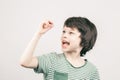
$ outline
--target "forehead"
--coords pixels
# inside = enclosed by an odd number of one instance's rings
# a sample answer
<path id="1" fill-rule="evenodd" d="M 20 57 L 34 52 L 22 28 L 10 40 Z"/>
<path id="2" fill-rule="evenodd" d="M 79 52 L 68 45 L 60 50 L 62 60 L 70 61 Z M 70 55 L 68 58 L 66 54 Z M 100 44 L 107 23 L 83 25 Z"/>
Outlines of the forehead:
<path id="1" fill-rule="evenodd" d="M 79 32 L 77 28 L 75 27 L 70 27 L 64 26 L 63 29 L 64 30 L 74 31 Z"/>

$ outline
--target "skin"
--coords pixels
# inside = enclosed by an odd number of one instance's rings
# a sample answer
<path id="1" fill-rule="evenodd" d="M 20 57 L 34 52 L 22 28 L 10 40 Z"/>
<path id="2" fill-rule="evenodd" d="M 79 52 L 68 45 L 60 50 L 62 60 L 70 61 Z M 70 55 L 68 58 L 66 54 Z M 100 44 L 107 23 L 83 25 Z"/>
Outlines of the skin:
<path id="1" fill-rule="evenodd" d="M 63 53 L 64 53 L 66 58 L 73 66 L 78 67 L 79 67 L 85 64 L 84 58 L 83 60 L 80 56 L 80 52 L 82 48 L 83 47 L 79 46 L 79 44 L 81 41 L 80 36 L 79 38 L 80 34 L 79 32 L 76 28 L 72 28 L 72 29 L 65 26 L 64 25 L 63 32 L 63 33 L 61 37 L 61 41 L 62 45 L 61 43 Z M 34 56 L 34 52 L 37 45 L 39 41 L 39 40 L 41 37 L 42 36 L 51 29 L 53 28 L 53 22 L 48 20 L 47 21 L 43 21 L 40 25 L 39 28 L 34 35 L 32 39 L 29 43 L 25 50 L 20 59 L 20 65 L 27 68 L 36 68 L 38 64 L 38 61 L 36 56 Z M 70 44 L 63 44 L 64 42 L 68 42 Z"/>
<path id="2" fill-rule="evenodd" d="M 61 39 L 62 45 L 62 50 L 65 55 L 67 60 L 75 67 L 79 67 L 83 65 L 84 65 L 85 62 L 84 59 L 83 60 L 80 56 L 80 52 L 82 48 L 79 44 L 80 44 L 81 40 L 80 35 L 81 35 L 79 31 L 75 28 L 72 28 L 65 26 L 64 25 L 63 32 Z M 68 42 L 70 44 L 64 44 L 64 42 Z"/>

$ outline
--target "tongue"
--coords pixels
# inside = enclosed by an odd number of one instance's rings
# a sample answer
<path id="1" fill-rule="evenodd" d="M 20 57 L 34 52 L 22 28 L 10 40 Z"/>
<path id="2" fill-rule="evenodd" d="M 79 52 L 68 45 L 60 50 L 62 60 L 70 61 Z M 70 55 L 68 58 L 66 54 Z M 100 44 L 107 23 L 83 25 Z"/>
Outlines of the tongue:
<path id="1" fill-rule="evenodd" d="M 66 48 L 69 44 L 70 43 L 67 42 L 63 43 L 63 47 Z"/>

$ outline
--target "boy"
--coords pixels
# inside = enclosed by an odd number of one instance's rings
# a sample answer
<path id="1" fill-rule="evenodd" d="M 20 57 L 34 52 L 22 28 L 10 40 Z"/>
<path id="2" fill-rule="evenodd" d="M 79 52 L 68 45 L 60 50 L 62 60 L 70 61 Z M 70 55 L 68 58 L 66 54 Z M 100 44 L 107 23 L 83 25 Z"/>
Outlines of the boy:
<path id="1" fill-rule="evenodd" d="M 53 23 L 50 21 L 43 22 L 40 26 L 40 28 L 35 34 L 33 38 L 29 44 L 21 58 L 21 65 L 25 67 L 34 69 L 35 72 L 44 74 L 44 79 L 47 80 L 99 80 L 99 77 L 98 72 L 95 66 L 91 63 L 85 59 L 81 58 L 86 54 L 86 52 L 93 48 L 94 45 L 96 40 L 97 35 L 97 31 L 95 25 L 86 18 L 82 17 L 71 17 L 67 19 L 64 24 L 63 31 L 61 38 L 61 44 L 63 53 L 59 54 L 55 53 L 55 52 L 37 57 L 35 56 L 34 58 L 33 53 L 38 42 L 40 37 L 53 27 Z"/>

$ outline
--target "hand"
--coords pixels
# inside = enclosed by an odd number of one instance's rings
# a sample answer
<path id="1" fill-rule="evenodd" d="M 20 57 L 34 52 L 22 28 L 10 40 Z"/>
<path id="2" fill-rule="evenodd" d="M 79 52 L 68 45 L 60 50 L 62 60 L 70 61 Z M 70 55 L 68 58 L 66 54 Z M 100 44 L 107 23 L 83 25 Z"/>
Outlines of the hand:
<path id="1" fill-rule="evenodd" d="M 47 21 L 42 22 L 38 31 L 40 35 L 41 34 L 44 34 L 45 33 L 53 27 L 53 23 L 51 21 L 47 20 Z"/>

